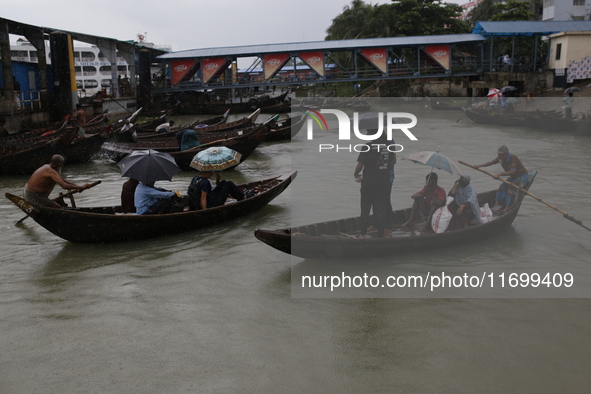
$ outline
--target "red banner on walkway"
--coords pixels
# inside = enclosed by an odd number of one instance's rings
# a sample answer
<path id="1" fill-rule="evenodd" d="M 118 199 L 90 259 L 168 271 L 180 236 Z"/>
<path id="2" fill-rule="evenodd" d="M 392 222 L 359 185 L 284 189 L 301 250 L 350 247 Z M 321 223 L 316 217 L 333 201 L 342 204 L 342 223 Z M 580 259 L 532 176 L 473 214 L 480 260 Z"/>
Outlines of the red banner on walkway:
<path id="1" fill-rule="evenodd" d="M 264 55 L 263 60 L 264 75 L 266 80 L 268 80 L 274 76 L 276 72 L 280 70 L 289 58 L 289 54 L 285 53 L 281 54 L 274 54 Z"/>
<path id="2" fill-rule="evenodd" d="M 207 83 L 219 72 L 220 72 L 227 62 L 227 60 L 224 56 L 219 58 L 207 58 L 201 60 L 202 66 L 202 71 L 203 83 Z"/>
<path id="3" fill-rule="evenodd" d="M 450 70 L 450 50 L 449 45 L 434 45 L 430 46 L 425 46 L 423 50 L 426 53 L 434 60 L 442 66 L 446 70 Z"/>
<path id="4" fill-rule="evenodd" d="M 186 77 L 188 73 L 192 70 L 195 65 L 196 61 L 193 59 L 189 59 L 185 60 L 176 60 L 171 62 L 172 74 L 172 86 L 176 85 Z"/>
<path id="5" fill-rule="evenodd" d="M 304 52 L 299 54 L 300 59 L 306 63 L 310 68 L 316 72 L 319 76 L 323 77 L 325 73 L 324 70 L 324 59 L 322 51 L 315 51 L 313 52 Z"/>
<path id="6" fill-rule="evenodd" d="M 383 73 L 386 74 L 387 72 L 387 50 L 384 48 L 370 48 L 366 49 L 362 49 L 361 53 L 366 59 L 376 67 Z"/>

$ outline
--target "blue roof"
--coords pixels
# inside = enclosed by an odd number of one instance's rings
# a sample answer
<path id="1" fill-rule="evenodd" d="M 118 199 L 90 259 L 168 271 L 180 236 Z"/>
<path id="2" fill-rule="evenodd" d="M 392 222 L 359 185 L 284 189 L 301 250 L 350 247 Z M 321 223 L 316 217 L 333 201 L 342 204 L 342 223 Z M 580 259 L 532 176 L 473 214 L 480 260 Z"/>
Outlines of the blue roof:
<path id="1" fill-rule="evenodd" d="M 348 50 L 360 48 L 426 45 L 432 45 L 477 42 L 487 40 L 479 34 L 451 34 L 449 35 L 415 36 L 341 40 L 320 41 L 292 43 L 255 45 L 197 49 L 168 53 L 157 57 L 157 59 L 164 60 L 195 58 L 204 58 L 224 56 L 257 56 L 262 54 L 273 53 L 314 51 L 326 50 L 329 51 Z"/>
<path id="2" fill-rule="evenodd" d="M 477 23 L 472 33 L 475 34 L 480 34 L 484 36 L 542 36 L 562 32 L 570 32 L 591 31 L 591 21 L 483 21 Z"/>

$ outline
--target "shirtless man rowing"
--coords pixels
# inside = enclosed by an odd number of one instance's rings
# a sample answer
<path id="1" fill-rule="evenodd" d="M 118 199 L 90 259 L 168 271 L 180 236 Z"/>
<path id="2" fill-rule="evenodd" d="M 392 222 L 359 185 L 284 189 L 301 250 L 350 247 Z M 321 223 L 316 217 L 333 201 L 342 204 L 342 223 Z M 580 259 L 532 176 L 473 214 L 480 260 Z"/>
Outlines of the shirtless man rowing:
<path id="1" fill-rule="evenodd" d="M 49 199 L 49 196 L 57 183 L 64 189 L 81 191 L 87 189 L 90 185 L 85 183 L 82 187 L 62 179 L 61 173 L 65 160 L 61 155 L 53 155 L 49 164 L 45 164 L 39 168 L 32 174 L 24 188 L 24 199 L 37 206 L 61 208 L 59 204 Z"/>

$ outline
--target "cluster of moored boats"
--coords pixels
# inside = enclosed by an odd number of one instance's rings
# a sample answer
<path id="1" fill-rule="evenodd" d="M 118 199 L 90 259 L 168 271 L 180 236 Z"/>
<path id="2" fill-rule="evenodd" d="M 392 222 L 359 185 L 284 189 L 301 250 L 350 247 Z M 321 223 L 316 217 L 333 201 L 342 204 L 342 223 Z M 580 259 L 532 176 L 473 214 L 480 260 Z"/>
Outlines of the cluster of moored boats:
<path id="1" fill-rule="evenodd" d="M 169 112 L 151 120 L 134 123 L 142 110 L 136 111 L 127 118 L 135 126 L 125 131 L 121 131 L 125 118 L 113 123 L 107 123 L 107 114 L 102 114 L 90 120 L 85 128 L 86 136 L 82 138 L 77 136 L 77 127 L 70 124 L 67 117 L 54 129 L 39 129 L 23 133 L 14 134 L 0 138 L 0 174 L 30 174 L 42 165 L 48 163 L 52 155 L 59 154 L 65 157 L 68 163 L 84 162 L 99 154 L 109 157 L 117 162 L 127 155 L 136 150 L 152 149 L 169 153 L 174 157 L 180 168 L 187 169 L 192 158 L 199 152 L 213 146 L 225 146 L 241 153 L 243 162 L 263 141 L 289 140 L 292 136 L 292 130 L 297 133 L 305 119 L 303 115 L 292 122 L 292 118 L 279 120 L 277 115 L 263 123 L 255 122 L 261 110 L 257 109 L 248 116 L 232 122 L 227 122 L 229 111 L 219 117 L 202 121 L 197 120 L 189 124 L 172 128 L 168 133 L 156 133 L 155 128 L 166 121 Z M 192 149 L 181 151 L 179 142 L 175 136 L 177 131 L 188 128 L 196 130 L 200 145 Z"/>

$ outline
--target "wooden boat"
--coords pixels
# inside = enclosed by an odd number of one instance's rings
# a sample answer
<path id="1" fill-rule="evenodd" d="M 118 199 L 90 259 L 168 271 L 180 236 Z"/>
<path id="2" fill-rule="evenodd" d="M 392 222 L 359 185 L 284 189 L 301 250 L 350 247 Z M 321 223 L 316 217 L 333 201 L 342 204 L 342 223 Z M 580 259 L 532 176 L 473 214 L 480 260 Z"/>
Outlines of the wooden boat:
<path id="1" fill-rule="evenodd" d="M 253 126 L 260 113 L 260 109 L 258 109 L 246 117 L 240 119 L 232 122 L 223 122 L 213 125 L 209 125 L 202 127 L 197 127 L 196 130 L 203 133 L 207 132 L 211 132 L 224 131 L 238 129 Z M 143 140 L 154 138 L 158 138 L 170 136 L 175 136 L 176 134 L 181 128 L 176 128 L 176 129 L 163 133 L 145 133 L 137 137 L 138 141 Z"/>
<path id="2" fill-rule="evenodd" d="M 125 143 L 105 142 L 102 147 L 104 154 L 117 162 L 135 150 L 143 150 L 152 149 L 171 154 L 180 168 L 184 170 L 191 170 L 190 163 L 197 153 L 210 147 L 225 146 L 242 154 L 240 163 L 247 159 L 260 143 L 264 140 L 265 130 L 265 125 L 258 125 L 248 133 L 233 138 L 216 140 L 185 151 L 181 151 L 176 140 L 170 139 L 165 141 L 130 143 Z"/>
<path id="3" fill-rule="evenodd" d="M 261 125 L 256 125 L 241 129 L 203 132 L 197 129 L 195 131 L 201 144 L 205 144 L 216 141 L 229 139 L 245 135 L 251 132 Z M 179 145 L 178 136 L 167 136 L 136 141 L 139 144 L 157 142 L 165 142 L 173 144 L 176 142 Z M 273 119 L 271 118 L 263 123 L 262 125 L 265 129 L 265 141 L 267 141 L 267 137 L 272 126 Z"/>
<path id="4" fill-rule="evenodd" d="M 68 144 L 59 143 L 56 147 L 55 152 L 60 154 L 65 157 L 67 163 L 85 162 L 91 159 L 96 154 L 99 152 L 104 142 L 108 140 L 110 137 L 113 126 L 112 125 L 109 125 L 98 128 L 96 126 L 91 129 L 87 128 L 87 134 L 84 138 L 75 138 Z M 90 134 L 88 131 L 93 131 Z"/>
<path id="5" fill-rule="evenodd" d="M 395 256 L 403 252 L 415 252 L 442 247 L 453 246 L 469 242 L 485 239 L 502 232 L 512 223 L 517 215 L 523 199 L 524 195 L 521 191 L 517 196 L 514 204 L 509 211 L 501 216 L 495 217 L 490 222 L 450 232 L 420 234 L 417 230 L 423 223 L 418 223 L 410 230 L 405 230 L 400 226 L 409 218 L 411 209 L 393 211 L 394 230 L 391 237 L 358 239 L 360 221 L 359 217 L 349 218 L 297 227 L 274 230 L 255 230 L 255 236 L 261 241 L 283 252 L 305 258 L 341 259 L 346 258 L 364 258 L 380 256 Z M 478 194 L 478 199 L 481 206 L 487 203 L 493 207 L 496 194 L 496 190 Z M 528 190 L 538 172 L 534 171 L 530 175 L 530 180 L 524 189 Z"/>
<path id="6" fill-rule="evenodd" d="M 250 98 L 247 102 L 241 103 L 219 104 L 203 103 L 205 104 L 183 103 L 179 104 L 176 109 L 177 113 L 183 115 L 221 114 L 222 114 L 229 109 L 233 113 L 246 113 L 258 109 L 265 110 L 266 108 L 283 104 L 286 99 L 288 92 L 286 92 L 281 95 L 274 97 L 263 96 Z"/>
<path id="7" fill-rule="evenodd" d="M 307 115 L 303 114 L 295 123 L 292 122 L 293 118 L 288 118 L 275 123 L 270 126 L 265 134 L 265 141 L 275 141 L 288 140 L 294 137 L 300 131 L 307 119 Z"/>
<path id="8" fill-rule="evenodd" d="M 87 161 L 100 149 L 104 141 L 108 138 L 111 126 L 105 125 L 96 125 L 86 128 L 87 134 L 85 138 L 76 138 L 77 128 L 66 128 L 58 133 L 54 133 L 44 136 L 38 136 L 17 140 L 0 142 L 0 174 L 31 174 L 39 167 L 48 163 L 54 154 L 62 154 L 69 163 Z"/>
<path id="9" fill-rule="evenodd" d="M 240 201 L 231 200 L 222 206 L 201 210 L 155 215 L 121 214 L 121 206 L 109 206 L 80 208 L 58 208 L 38 207 L 17 196 L 7 193 L 6 197 L 44 228 L 56 235 L 66 240 L 77 243 L 104 243 L 146 239 L 166 235 L 180 233 L 211 226 L 241 217 L 261 209 L 285 190 L 296 176 L 296 171 L 281 176 L 246 184 L 238 185 L 241 190 L 253 189 L 258 191 L 255 195 Z"/>
<path id="10" fill-rule="evenodd" d="M 10 146 L 5 145 L 0 147 L 0 174 L 7 175 L 31 174 L 38 168 L 43 165 L 48 163 L 53 155 L 55 150 L 55 145 L 59 143 L 59 137 L 52 140 L 42 140 L 28 144 L 18 144 Z"/>
<path id="11" fill-rule="evenodd" d="M 566 118 L 561 112 L 547 112 L 537 111 L 536 113 L 531 115 L 529 118 L 531 124 L 535 124 L 538 128 L 542 128 L 549 131 L 558 132 L 576 132 L 578 128 L 579 123 L 583 123 L 583 118 L 578 117 Z"/>

